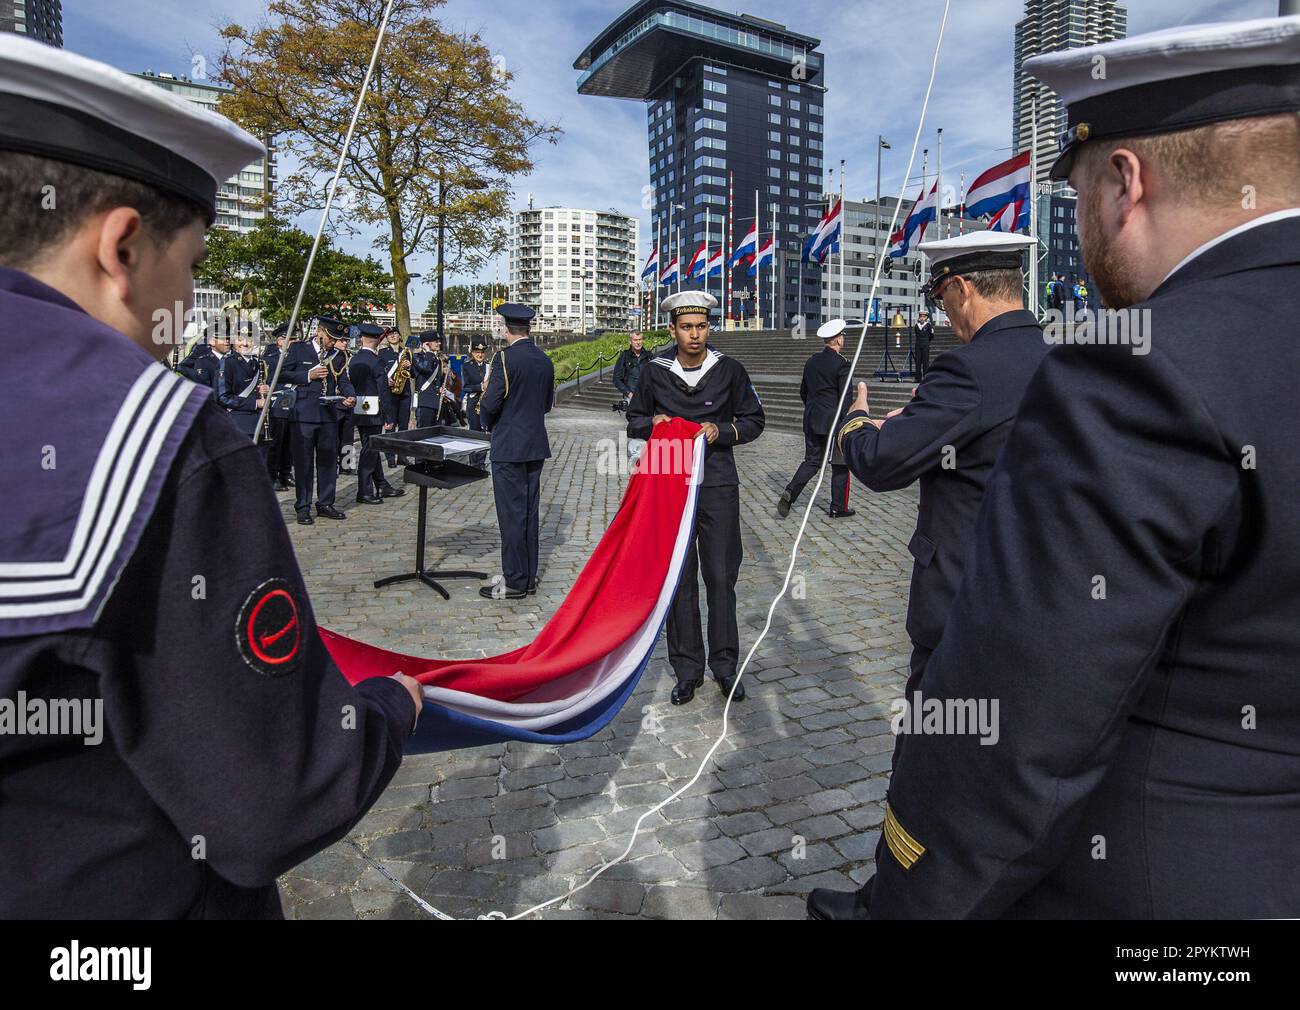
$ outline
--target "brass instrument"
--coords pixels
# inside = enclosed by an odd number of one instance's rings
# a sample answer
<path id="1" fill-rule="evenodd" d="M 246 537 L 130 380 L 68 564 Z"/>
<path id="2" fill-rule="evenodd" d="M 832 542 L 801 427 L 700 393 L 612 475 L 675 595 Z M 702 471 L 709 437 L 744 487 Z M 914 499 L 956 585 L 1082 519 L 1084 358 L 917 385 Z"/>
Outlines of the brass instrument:
<path id="1" fill-rule="evenodd" d="M 409 348 L 403 347 L 399 353 L 393 379 L 392 392 L 397 396 L 402 396 L 411 376 L 413 356 Z"/>

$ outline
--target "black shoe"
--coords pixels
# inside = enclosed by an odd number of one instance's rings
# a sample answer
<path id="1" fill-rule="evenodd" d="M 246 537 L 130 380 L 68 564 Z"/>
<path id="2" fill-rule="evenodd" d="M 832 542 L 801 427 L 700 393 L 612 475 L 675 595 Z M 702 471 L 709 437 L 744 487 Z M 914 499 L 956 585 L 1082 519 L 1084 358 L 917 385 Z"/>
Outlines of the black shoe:
<path id="1" fill-rule="evenodd" d="M 336 520 L 342 520 L 346 519 L 346 514 L 337 509 L 332 506 L 317 507 L 317 515 L 321 517 Z"/>
<path id="2" fill-rule="evenodd" d="M 870 918 L 867 907 L 862 900 L 861 891 L 845 892 L 821 888 L 816 888 L 809 892 L 807 900 L 807 910 L 809 919 L 826 920 L 866 920 Z"/>
<path id="3" fill-rule="evenodd" d="M 488 599 L 498 599 L 513 600 L 525 598 L 528 595 L 527 590 L 513 589 L 507 586 L 502 590 L 500 586 L 484 586 L 479 588 L 479 595 Z"/>
<path id="4" fill-rule="evenodd" d="M 310 513 L 311 512 L 297 512 L 297 524 L 309 526 L 314 524 L 314 520 Z"/>
<path id="5" fill-rule="evenodd" d="M 671 693 L 671 703 L 676 706 L 684 705 L 693 700 L 696 691 L 703 683 L 703 677 L 689 681 L 679 681 Z"/>
<path id="6" fill-rule="evenodd" d="M 853 508 L 849 507 L 843 508 L 833 508 L 829 509 L 829 514 L 831 518 L 845 518 L 854 516 L 856 512 Z"/>
<path id="7" fill-rule="evenodd" d="M 732 700 L 737 702 L 745 700 L 746 695 L 745 688 L 743 682 L 736 684 L 733 695 L 732 688 L 736 678 L 734 675 L 730 677 L 716 677 L 715 679 L 724 698 L 731 695 Z"/>
<path id="8" fill-rule="evenodd" d="M 394 457 L 386 457 L 386 463 L 389 468 L 393 468 L 397 465 Z"/>
<path id="9" fill-rule="evenodd" d="M 532 596 L 536 595 L 537 591 L 537 583 L 532 583 L 527 590 L 527 595 Z"/>
<path id="10" fill-rule="evenodd" d="M 389 485 L 379 489 L 379 495 L 383 498 L 394 498 L 404 496 L 406 493 L 405 489 L 398 489 Z"/>
<path id="11" fill-rule="evenodd" d="M 278 480 L 273 483 L 273 491 L 279 493 L 291 490 L 291 486 L 280 480 Z"/>
<path id="12" fill-rule="evenodd" d="M 787 517 L 793 504 L 794 500 L 788 491 L 784 491 L 777 503 L 777 512 L 779 517 L 783 518 Z"/>
<path id="13" fill-rule="evenodd" d="M 383 504 L 383 498 L 378 496 L 364 496 L 358 495 L 355 501 L 359 504 L 368 505 L 374 505 Z"/>

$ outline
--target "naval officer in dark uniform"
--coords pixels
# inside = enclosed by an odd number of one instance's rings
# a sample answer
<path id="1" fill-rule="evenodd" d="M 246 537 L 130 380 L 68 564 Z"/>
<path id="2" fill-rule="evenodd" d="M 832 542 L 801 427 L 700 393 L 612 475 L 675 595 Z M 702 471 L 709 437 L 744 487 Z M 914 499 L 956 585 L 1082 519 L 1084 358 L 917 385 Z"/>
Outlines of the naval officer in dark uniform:
<path id="1" fill-rule="evenodd" d="M 805 441 L 805 457 L 778 501 L 777 512 L 783 519 L 809 482 L 820 470 L 830 435 L 836 430 L 842 393 L 850 380 L 850 364 L 843 356 L 845 320 L 831 320 L 818 329 L 818 335 L 824 342 L 824 350 L 811 356 L 805 364 L 800 387 L 800 397 L 804 404 L 803 426 Z M 856 513 L 849 506 L 849 470 L 837 453 L 833 453 L 830 462 L 832 474 L 829 513 L 832 518 L 850 517 Z"/>
<path id="2" fill-rule="evenodd" d="M 743 557 L 740 525 L 739 482 L 732 447 L 755 441 L 764 430 L 765 414 L 742 363 L 708 347 L 709 310 L 718 306 L 716 297 L 696 290 L 672 295 L 661 302 L 675 343 L 668 353 L 654 356 L 645 365 L 627 409 L 627 437 L 648 440 L 656 423 L 675 416 L 701 424 L 708 442 L 697 500 L 695 535 L 682 568 L 679 584 L 668 619 L 668 653 L 677 681 L 670 698 L 675 706 L 690 702 L 705 676 L 706 658 L 699 606 L 699 576 L 703 576 L 709 615 L 707 664 L 722 693 L 738 701 L 745 699 L 744 683 L 736 683 L 739 647 L 735 586 Z"/>
<path id="3" fill-rule="evenodd" d="M 193 347 L 189 353 L 177 366 L 176 370 L 185 377 L 216 392 L 223 359 L 230 349 L 229 341 L 216 324 L 210 324 L 205 331 L 204 339 Z"/>
<path id="4" fill-rule="evenodd" d="M 355 403 L 355 394 L 349 378 L 333 348 L 333 340 L 346 334 L 346 324 L 334 318 L 320 317 L 315 322 L 313 339 L 295 342 L 288 348 L 281 374 L 281 383 L 298 387 L 290 424 L 296 488 L 295 509 L 299 525 L 313 524 L 311 512 L 313 484 L 317 490 L 316 513 L 323 518 L 342 520 L 347 516 L 334 507 L 338 472 L 338 422 L 341 410 L 351 410 Z M 336 406 L 333 402 L 322 402 L 322 397 L 341 398 Z"/>
<path id="5" fill-rule="evenodd" d="M 253 355 L 252 339 L 249 333 L 241 332 L 234 337 L 232 351 L 226 357 L 219 373 L 216 395 L 217 402 L 228 411 L 237 428 L 251 439 L 255 433 L 269 389 L 263 370 L 263 362 Z M 268 444 L 264 441 L 259 444 L 259 449 L 265 457 Z"/>
<path id="6" fill-rule="evenodd" d="M 819 907 L 879 917 L 1292 918 L 1300 914 L 1296 840 L 1300 835 L 1300 708 L 1295 687 L 1300 658 L 1300 458 L 1300 412 L 1294 404 L 1300 345 L 1276 320 L 1300 317 L 1300 16 L 1189 27 L 1036 57 L 1025 68 L 1064 100 L 1070 125 L 1052 175 L 1077 189 L 1081 245 L 1087 269 L 1112 316 L 1105 335 L 1048 319 L 1047 335 L 1057 342 L 1032 380 L 987 487 L 963 581 L 921 685 L 928 703 L 998 699 L 996 746 L 967 731 L 919 735 L 900 750 L 873 881 L 855 905 L 813 893 Z M 1270 369 L 1242 368 L 1241 333 Z"/>
<path id="7" fill-rule="evenodd" d="M 289 441 L 289 420 L 287 416 L 277 416 L 273 410 L 268 416 L 266 424 L 267 428 L 261 436 L 268 444 L 267 454 L 268 470 L 274 490 L 278 492 L 288 490 L 292 485 L 292 460 Z M 272 331 L 272 341 L 264 347 L 262 357 L 267 378 L 275 376 L 279 359 L 288 343 L 288 322 L 283 322 Z"/>
<path id="8" fill-rule="evenodd" d="M 57 715 L 56 732 L 0 733 L 3 828 L 0 832 L 0 918 L 99 919 L 281 917 L 276 877 L 345 836 L 390 782 L 418 713 L 419 687 L 408 678 L 381 678 L 350 688 L 326 652 L 261 455 L 210 396 L 160 364 L 168 344 L 155 342 L 157 315 L 193 303 L 192 265 L 200 260 L 222 182 L 265 156 L 262 145 L 227 120 L 94 61 L 11 34 L 0 39 L 0 313 L 25 338 L 30 376 L 0 397 L 0 456 L 28 491 L 6 505 L 0 545 L 0 699 L 26 698 L 26 710 Z M 64 410 L 68 387 L 97 390 L 74 414 Z M 42 207 L 42 188 L 57 187 L 58 214 Z M 77 564 L 82 542 L 98 545 L 92 564 Z"/>
<path id="9" fill-rule="evenodd" d="M 421 350 L 414 353 L 412 367 L 412 381 L 416 391 L 416 426 L 420 428 L 437 426 L 441 411 L 442 387 L 445 376 L 442 355 L 442 339 L 435 329 L 420 333 Z"/>
<path id="10" fill-rule="evenodd" d="M 385 367 L 387 376 L 383 405 L 385 431 L 404 431 L 409 429 L 413 402 L 413 367 L 414 355 L 412 349 L 405 345 L 398 330 L 390 329 L 386 333 L 378 353 Z M 395 388 L 400 381 L 399 372 L 404 366 L 411 371 L 400 391 Z M 389 467 L 395 467 L 399 461 L 395 453 L 386 453 Z"/>
<path id="11" fill-rule="evenodd" d="M 471 347 L 469 359 L 463 363 L 462 373 L 466 412 L 470 429 L 479 432 L 484 430 L 479 408 L 483 392 L 483 384 L 485 376 L 485 344 L 481 341 L 475 341 Z"/>
<path id="12" fill-rule="evenodd" d="M 535 593 L 538 575 L 540 482 L 544 461 L 551 456 L 544 418 L 554 404 L 554 366 L 549 356 L 532 342 L 529 331 L 535 311 L 527 305 L 504 303 L 496 309 L 504 317 L 507 345 L 494 356 L 489 368 L 488 384 L 480 405 L 485 427 L 493 434 L 490 453 L 494 495 L 502 545 L 502 580 L 500 584 L 480 587 L 480 595 L 489 598 L 517 599 Z"/>

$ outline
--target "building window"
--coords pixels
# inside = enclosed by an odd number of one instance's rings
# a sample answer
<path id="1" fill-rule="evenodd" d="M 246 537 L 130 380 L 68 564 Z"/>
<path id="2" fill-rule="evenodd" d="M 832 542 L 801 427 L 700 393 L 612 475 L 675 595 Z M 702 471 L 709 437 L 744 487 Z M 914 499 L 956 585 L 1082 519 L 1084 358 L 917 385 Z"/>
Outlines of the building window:
<path id="1" fill-rule="evenodd" d="M 782 117 L 778 114 L 772 113 L 768 115 L 768 123 L 775 125 L 782 125 Z"/>

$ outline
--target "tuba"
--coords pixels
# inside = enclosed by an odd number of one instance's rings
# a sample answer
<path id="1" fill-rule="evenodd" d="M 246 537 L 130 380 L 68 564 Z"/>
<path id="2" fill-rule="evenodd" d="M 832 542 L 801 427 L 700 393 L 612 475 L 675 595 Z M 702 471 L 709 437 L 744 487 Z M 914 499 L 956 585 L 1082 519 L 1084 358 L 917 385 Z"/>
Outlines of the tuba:
<path id="1" fill-rule="evenodd" d="M 402 396 L 410 380 L 411 375 L 412 355 L 409 348 L 403 347 L 399 354 L 396 369 L 394 373 L 392 390 L 395 396 Z"/>

